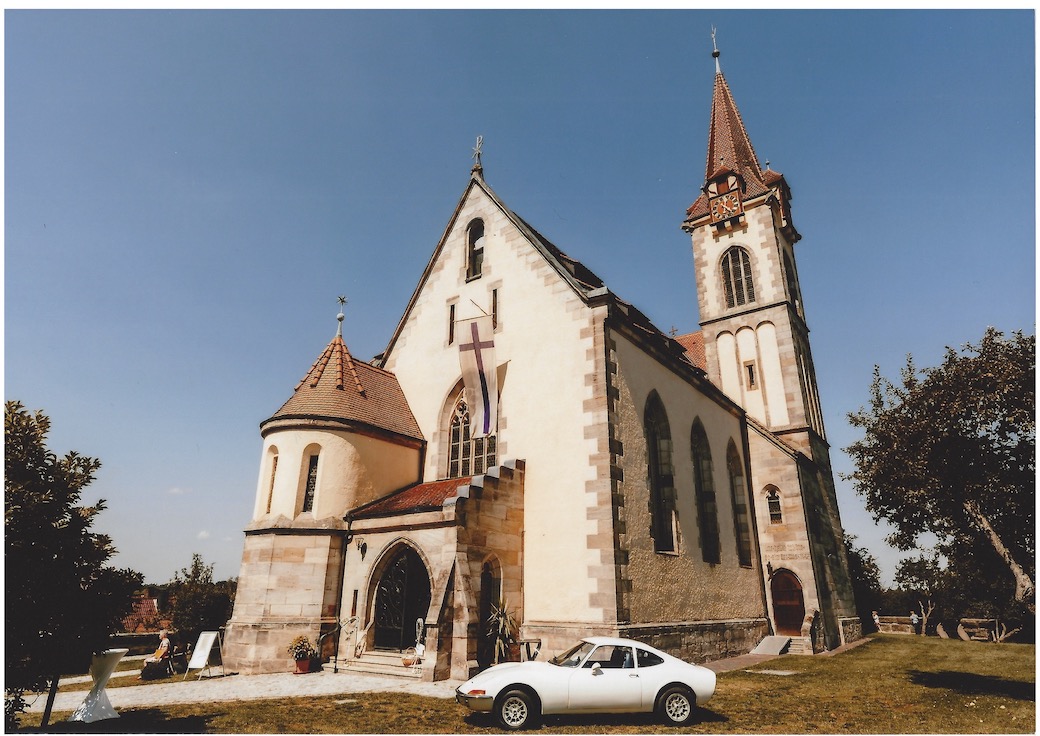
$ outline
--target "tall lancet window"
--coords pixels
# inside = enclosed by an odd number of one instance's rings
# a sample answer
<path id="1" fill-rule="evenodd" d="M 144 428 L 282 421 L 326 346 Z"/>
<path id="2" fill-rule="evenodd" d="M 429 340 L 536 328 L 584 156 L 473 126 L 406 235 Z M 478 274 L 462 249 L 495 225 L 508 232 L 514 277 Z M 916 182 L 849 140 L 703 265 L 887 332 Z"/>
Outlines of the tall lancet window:
<path id="1" fill-rule="evenodd" d="M 710 564 L 717 564 L 721 561 L 720 540 L 716 494 L 713 475 L 713 466 L 709 443 L 704 427 L 699 419 L 695 419 L 691 432 L 691 453 L 698 525 L 703 560 Z"/>
<path id="2" fill-rule="evenodd" d="M 305 482 L 304 494 L 302 506 L 302 512 L 312 512 L 315 497 L 319 455 L 314 453 L 308 457 L 308 467 Z"/>
<path id="3" fill-rule="evenodd" d="M 467 270 L 466 275 L 467 279 L 479 278 L 482 274 L 485 236 L 483 220 L 475 219 L 468 225 L 466 234 L 467 250 Z"/>
<path id="4" fill-rule="evenodd" d="M 750 260 L 747 252 L 743 249 L 738 247 L 731 247 L 724 255 L 722 261 L 722 275 L 725 293 L 726 305 L 729 308 L 754 302 L 756 300 Z"/>
<path id="5" fill-rule="evenodd" d="M 644 414 L 644 429 L 647 443 L 648 481 L 650 494 L 651 532 L 655 552 L 677 552 L 676 529 L 675 494 L 673 478 L 672 445 L 669 425 L 663 404 L 656 392 L 652 392 L 647 401 Z"/>
<path id="6" fill-rule="evenodd" d="M 450 436 L 449 457 L 447 478 L 455 478 L 481 474 L 496 464 L 497 437 L 493 434 L 484 437 L 470 438 L 470 418 L 468 408 L 461 394 L 451 415 L 449 432 Z"/>
<path id="7" fill-rule="evenodd" d="M 752 550 L 746 488 L 744 482 L 743 464 L 734 442 L 731 439 L 727 451 L 727 466 L 730 482 L 739 564 L 743 567 L 752 567 Z"/>

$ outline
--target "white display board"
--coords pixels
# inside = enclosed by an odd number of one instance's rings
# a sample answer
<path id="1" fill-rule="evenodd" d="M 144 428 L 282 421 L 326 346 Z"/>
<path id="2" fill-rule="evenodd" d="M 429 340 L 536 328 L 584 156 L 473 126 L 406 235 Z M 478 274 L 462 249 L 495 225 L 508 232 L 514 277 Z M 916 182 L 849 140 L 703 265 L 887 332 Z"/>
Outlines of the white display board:
<path id="1" fill-rule="evenodd" d="M 207 631 L 201 633 L 195 646 L 185 674 L 185 679 L 192 669 L 197 669 L 201 670 L 207 668 L 210 656 L 214 643 L 218 644 L 219 651 L 219 632 L 215 631 Z"/>

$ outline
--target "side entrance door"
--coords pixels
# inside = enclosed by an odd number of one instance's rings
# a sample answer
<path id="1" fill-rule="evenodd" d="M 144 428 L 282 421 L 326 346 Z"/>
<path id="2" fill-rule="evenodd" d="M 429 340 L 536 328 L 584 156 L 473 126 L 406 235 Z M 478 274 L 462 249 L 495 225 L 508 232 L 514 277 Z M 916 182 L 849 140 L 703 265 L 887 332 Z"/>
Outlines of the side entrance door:
<path id="1" fill-rule="evenodd" d="M 776 629 L 778 634 L 789 636 L 801 636 L 801 628 L 805 615 L 805 609 L 803 593 L 801 584 L 796 575 L 788 570 L 778 570 L 771 579 L 771 590 Z"/>

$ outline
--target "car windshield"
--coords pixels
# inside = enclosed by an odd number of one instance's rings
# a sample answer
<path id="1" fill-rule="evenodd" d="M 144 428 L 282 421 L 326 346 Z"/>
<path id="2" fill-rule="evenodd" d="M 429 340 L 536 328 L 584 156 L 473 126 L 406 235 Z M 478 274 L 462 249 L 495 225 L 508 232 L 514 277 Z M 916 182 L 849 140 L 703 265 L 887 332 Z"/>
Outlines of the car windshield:
<path id="1" fill-rule="evenodd" d="M 581 642 L 565 652 L 551 659 L 549 663 L 563 667 L 578 667 L 594 647 L 594 645 L 588 642 Z"/>

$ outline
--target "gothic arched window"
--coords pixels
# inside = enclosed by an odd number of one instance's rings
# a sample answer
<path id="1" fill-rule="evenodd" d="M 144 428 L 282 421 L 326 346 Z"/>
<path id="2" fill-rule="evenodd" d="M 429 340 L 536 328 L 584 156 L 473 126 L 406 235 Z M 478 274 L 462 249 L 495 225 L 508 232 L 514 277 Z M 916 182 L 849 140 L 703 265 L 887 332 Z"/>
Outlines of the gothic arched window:
<path id="1" fill-rule="evenodd" d="M 743 464 L 734 442 L 730 440 L 727 450 L 727 464 L 733 508 L 738 557 L 740 565 L 744 567 L 752 567 L 752 550 L 747 500 L 747 496 L 744 481 Z"/>
<path id="2" fill-rule="evenodd" d="M 766 493 L 766 498 L 770 524 L 783 524 L 783 519 L 781 496 L 778 489 L 774 486 L 767 486 Z"/>
<path id="3" fill-rule="evenodd" d="M 742 248 L 734 246 L 728 249 L 722 258 L 722 275 L 727 309 L 756 301 L 750 259 L 747 252 Z"/>
<path id="4" fill-rule="evenodd" d="M 702 423 L 696 418 L 691 431 L 691 450 L 698 524 L 703 560 L 711 564 L 718 564 L 721 558 L 716 496 L 713 479 L 713 465 L 707 437 Z"/>
<path id="5" fill-rule="evenodd" d="M 467 279 L 476 278 L 482 275 L 484 240 L 485 233 L 483 220 L 476 219 L 469 224 L 466 232 L 467 254 L 467 270 L 466 275 Z"/>
<path id="6" fill-rule="evenodd" d="M 306 472 L 303 479 L 304 486 L 303 491 L 301 513 L 312 512 L 317 486 L 318 468 L 320 448 L 315 446 L 306 450 L 307 465 Z"/>
<path id="7" fill-rule="evenodd" d="M 481 474 L 496 464 L 496 436 L 492 434 L 475 438 L 470 437 L 470 418 L 465 399 L 460 395 L 451 417 L 449 431 L 450 437 L 448 471 L 447 478 L 464 477 Z"/>
<path id="8" fill-rule="evenodd" d="M 655 552 L 676 552 L 676 521 L 672 463 L 672 445 L 667 417 L 662 403 L 656 392 L 652 392 L 647 401 L 644 413 L 644 430 L 646 435 L 648 462 L 648 483 L 650 495 L 651 529 Z"/>

